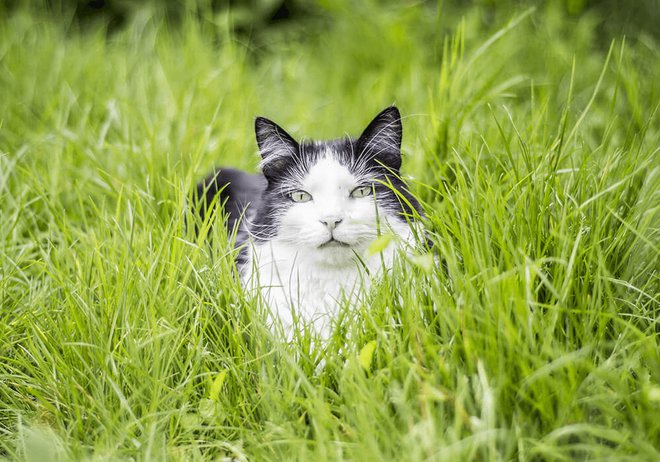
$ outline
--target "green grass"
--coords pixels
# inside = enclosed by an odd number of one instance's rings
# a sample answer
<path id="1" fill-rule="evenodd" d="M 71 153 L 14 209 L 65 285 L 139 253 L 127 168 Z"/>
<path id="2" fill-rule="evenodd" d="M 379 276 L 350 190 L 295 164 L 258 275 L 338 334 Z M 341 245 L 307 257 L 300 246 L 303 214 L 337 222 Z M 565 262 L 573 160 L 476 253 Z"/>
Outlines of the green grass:
<path id="1" fill-rule="evenodd" d="M 595 12 L 572 16 L 552 2 L 533 10 L 500 7 L 494 16 L 483 1 L 462 9 L 410 3 L 378 7 L 366 2 L 319 2 L 328 19 L 233 35 L 231 15 L 189 14 L 175 25 L 153 9 L 138 10 L 125 26 L 107 35 L 103 26 L 81 27 L 67 13 L 56 16 L 19 7 L 0 21 L 0 458 L 23 460 L 68 459 L 402 460 L 658 460 L 660 456 L 659 240 L 660 50 L 653 35 L 601 37 Z M 339 329 L 325 348 L 304 335 L 285 345 L 269 334 L 262 309 L 243 293 L 232 272 L 231 250 L 221 226 L 213 228 L 213 250 L 186 229 L 185 201 L 191 188 L 214 164 L 256 169 L 258 159 L 252 130 L 254 115 L 270 116 L 296 136 L 329 137 L 358 133 L 379 110 L 395 101 L 404 115 L 404 170 L 425 207 L 430 238 L 445 264 L 418 254 L 372 290 L 363 306 L 345 308 Z"/>

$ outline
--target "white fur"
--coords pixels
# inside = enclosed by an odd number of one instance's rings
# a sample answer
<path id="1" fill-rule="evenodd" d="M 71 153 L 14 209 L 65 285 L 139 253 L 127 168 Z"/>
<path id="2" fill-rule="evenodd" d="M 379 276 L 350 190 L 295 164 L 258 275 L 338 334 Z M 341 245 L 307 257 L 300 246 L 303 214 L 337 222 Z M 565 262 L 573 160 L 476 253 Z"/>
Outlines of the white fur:
<path id="1" fill-rule="evenodd" d="M 413 236 L 408 225 L 378 209 L 373 195 L 360 198 L 351 198 L 351 191 L 364 183 L 365 178 L 356 178 L 348 169 L 337 162 L 331 152 L 315 163 L 298 187 L 312 195 L 311 201 L 293 204 L 280 219 L 277 236 L 266 243 L 250 242 L 249 259 L 241 274 L 246 287 L 259 290 L 274 316 L 282 325 L 287 336 L 291 337 L 296 318 L 308 325 L 323 338 L 328 337 L 342 297 L 355 301 L 363 288 L 367 288 L 371 278 L 378 276 L 383 269 L 391 268 L 396 254 L 397 244 L 390 245 L 380 253 L 368 255 L 368 247 L 379 234 L 393 233 L 401 242 L 410 241 Z M 331 244 L 322 247 L 331 237 L 348 245 Z M 333 229 L 324 223 L 339 222 Z"/>

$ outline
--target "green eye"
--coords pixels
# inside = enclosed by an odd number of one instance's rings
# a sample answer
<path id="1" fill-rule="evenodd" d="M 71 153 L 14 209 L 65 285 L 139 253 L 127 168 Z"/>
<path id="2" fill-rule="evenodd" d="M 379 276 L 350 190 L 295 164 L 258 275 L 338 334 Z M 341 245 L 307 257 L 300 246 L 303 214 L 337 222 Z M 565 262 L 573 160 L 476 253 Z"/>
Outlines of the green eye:
<path id="1" fill-rule="evenodd" d="M 294 202 L 307 202 L 311 200 L 312 196 L 308 193 L 305 191 L 301 190 L 297 190 L 292 192 L 289 194 L 290 199 Z"/>
<path id="2" fill-rule="evenodd" d="M 352 190 L 350 194 L 351 198 L 360 198 L 368 196 L 372 193 L 372 187 L 370 186 L 359 186 Z"/>

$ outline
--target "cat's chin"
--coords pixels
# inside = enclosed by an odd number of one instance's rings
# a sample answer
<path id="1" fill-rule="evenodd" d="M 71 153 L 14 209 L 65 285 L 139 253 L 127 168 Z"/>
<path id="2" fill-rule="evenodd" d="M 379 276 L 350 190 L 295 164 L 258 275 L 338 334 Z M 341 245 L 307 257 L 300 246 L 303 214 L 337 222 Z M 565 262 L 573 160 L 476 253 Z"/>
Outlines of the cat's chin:
<path id="1" fill-rule="evenodd" d="M 353 265 L 355 253 L 353 246 L 343 241 L 338 241 L 333 239 L 325 242 L 308 251 L 306 256 L 318 265 L 330 267 L 344 267 L 347 265 Z"/>
<path id="2" fill-rule="evenodd" d="M 339 248 L 337 249 L 330 249 L 317 251 L 315 256 L 311 257 L 312 260 L 317 267 L 331 269 L 343 269 L 352 268 L 355 264 L 354 252 L 349 248 Z"/>

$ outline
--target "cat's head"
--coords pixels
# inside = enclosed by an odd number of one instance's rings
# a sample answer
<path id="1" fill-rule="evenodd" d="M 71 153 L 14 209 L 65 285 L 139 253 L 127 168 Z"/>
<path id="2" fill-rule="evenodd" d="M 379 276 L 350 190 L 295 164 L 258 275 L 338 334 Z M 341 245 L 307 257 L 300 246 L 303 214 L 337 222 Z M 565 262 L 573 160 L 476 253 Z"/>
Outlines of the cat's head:
<path id="1" fill-rule="evenodd" d="M 394 222 L 400 225 L 411 219 L 412 208 L 419 210 L 419 205 L 406 189 L 400 177 L 402 129 L 400 114 L 397 108 L 392 106 L 387 108 L 377 115 L 357 139 L 347 138 L 330 141 L 297 141 L 275 123 L 262 117 L 255 120 L 256 137 L 262 158 L 262 170 L 268 184 L 252 228 L 257 240 L 276 239 L 293 244 L 302 250 L 350 254 L 365 247 L 381 232 L 387 232 L 384 225 Z"/>

